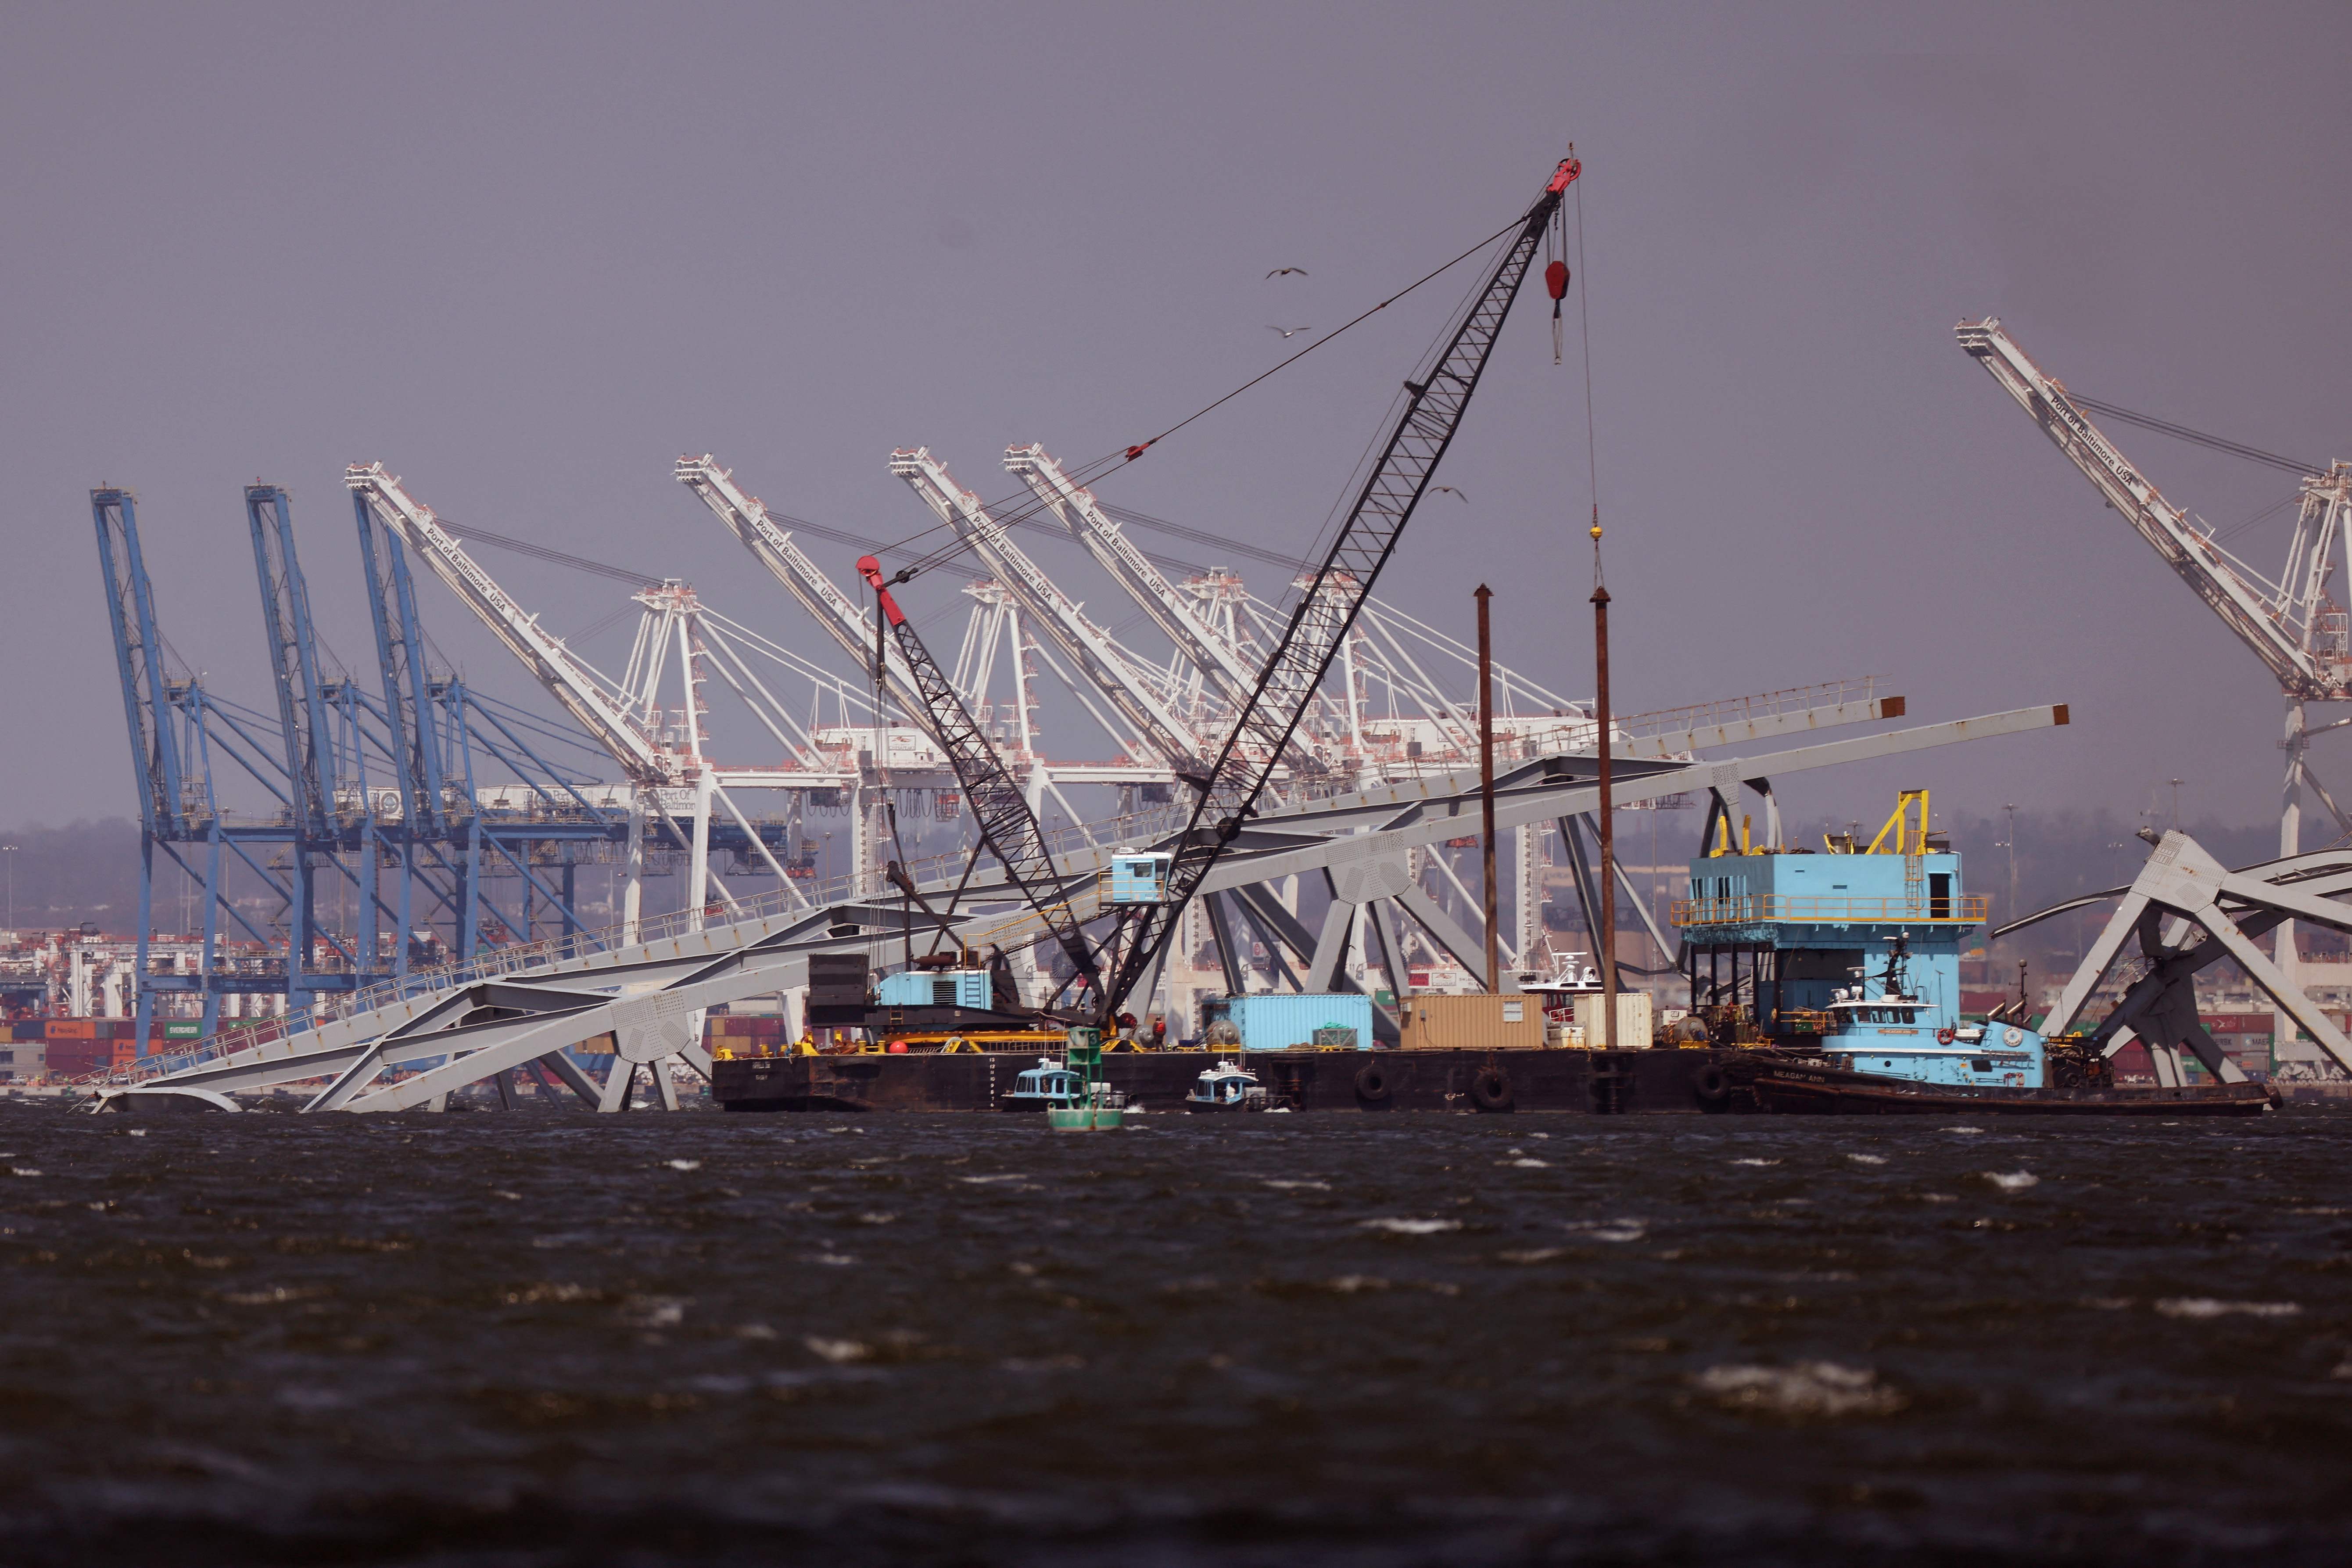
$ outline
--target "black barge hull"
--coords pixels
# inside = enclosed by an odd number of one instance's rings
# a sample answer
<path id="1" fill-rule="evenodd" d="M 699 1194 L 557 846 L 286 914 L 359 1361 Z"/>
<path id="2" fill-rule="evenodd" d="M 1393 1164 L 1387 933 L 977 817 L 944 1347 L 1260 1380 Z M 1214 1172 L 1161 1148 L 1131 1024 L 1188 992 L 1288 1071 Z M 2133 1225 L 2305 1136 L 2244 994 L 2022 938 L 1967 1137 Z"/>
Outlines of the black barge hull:
<path id="1" fill-rule="evenodd" d="M 2252 1083 L 2172 1089 L 1971 1089 L 1916 1084 L 1744 1050 L 1699 1048 L 1608 1052 L 1569 1049 L 1251 1052 L 1243 1059 L 1267 1090 L 1271 1105 L 1300 1111 L 1634 1114 L 2002 1115 L 2256 1115 L 2277 1103 L 2273 1090 Z M 1018 1052 L 792 1057 L 722 1060 L 713 1063 L 712 1098 L 725 1110 L 744 1112 L 1001 1111 L 1019 1073 L 1037 1062 L 1034 1049 Z M 1179 1112 L 1213 1054 L 1174 1052 L 1106 1054 L 1102 1071 L 1109 1085 L 1146 1111 Z"/>
<path id="2" fill-rule="evenodd" d="M 1569 1049 L 1249 1052 L 1242 1059 L 1268 1091 L 1269 1105 L 1302 1111 L 1458 1112 L 1560 1111 L 1591 1114 L 1699 1114 L 1756 1109 L 1727 1081 L 1724 1064 L 1742 1052 L 1709 1048 L 1604 1052 Z M 733 1111 L 993 1111 L 1038 1056 L 1026 1052 L 790 1057 L 723 1060 L 713 1063 L 712 1096 L 720 1108 Z M 1180 1112 L 1203 1070 L 1219 1058 L 1208 1052 L 1106 1053 L 1101 1067 L 1108 1083 L 1146 1111 Z"/>

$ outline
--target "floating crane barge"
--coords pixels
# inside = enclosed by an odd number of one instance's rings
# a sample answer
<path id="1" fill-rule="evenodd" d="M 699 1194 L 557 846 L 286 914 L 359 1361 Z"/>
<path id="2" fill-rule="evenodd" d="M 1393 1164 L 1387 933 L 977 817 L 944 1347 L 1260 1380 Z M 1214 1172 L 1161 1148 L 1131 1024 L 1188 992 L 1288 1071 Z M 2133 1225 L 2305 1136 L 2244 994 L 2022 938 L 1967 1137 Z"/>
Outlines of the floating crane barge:
<path id="1" fill-rule="evenodd" d="M 1242 1058 L 1275 1107 L 1308 1110 L 1509 1112 L 2147 1115 L 2254 1114 L 2278 1103 L 2268 1086 L 2249 1082 L 2127 1086 L 2116 1084 L 2102 1037 L 2047 1037 L 2024 1021 L 2018 1003 L 1979 1019 L 1958 1014 L 1958 950 L 1986 917 L 1986 899 L 1964 890 L 1959 857 L 1928 828 L 1927 792 L 1908 790 L 1874 842 L 1832 837 L 1822 850 L 1735 843 L 1727 813 L 1711 814 L 1706 851 L 1690 862 L 1690 896 L 1672 907 L 1695 1006 L 1683 1037 L 1626 1050 L 1400 1048 L 1251 1050 Z M 985 1049 L 750 1058 L 714 1062 L 713 1097 L 732 1110 L 997 1110 L 1047 1034 Z M 861 971 L 836 981 L 834 1016 L 886 1039 L 1021 1027 L 1021 1018 L 929 1002 L 986 995 L 986 971 L 960 975 L 890 974 L 868 995 Z M 1146 1109 L 1175 1110 L 1200 1075 L 1202 1051 L 1110 1052 L 1102 1058 L 1102 1080 Z"/>
<path id="2" fill-rule="evenodd" d="M 1677 910 L 1695 999 L 1699 953 L 1709 961 L 1705 1035 L 1669 1050 L 1372 1050 L 1251 1052 L 1250 1064 L 1269 1105 L 1303 1109 L 1518 1110 L 1944 1110 L 1951 1105 L 2086 1109 L 2115 1097 L 2101 1058 L 2001 1020 L 1960 1041 L 1957 1004 L 1957 937 L 1983 921 L 1983 901 L 1960 893 L 1958 859 L 1929 841 L 1926 792 L 1909 793 L 1867 854 L 1819 857 L 1734 840 L 1729 804 L 1717 788 L 1706 856 L 1693 865 L 1693 900 Z M 1148 995 L 1180 914 L 1248 826 L 1327 669 L 1449 447 L 1536 252 L 1581 165 L 1563 159 L 1443 345 L 1405 388 L 1407 399 L 1354 503 L 1220 746 L 1179 773 L 1198 794 L 1187 827 L 1162 845 L 1115 858 L 1098 938 L 1071 909 L 1022 792 L 889 595 L 915 568 L 887 580 L 872 556 L 858 563 L 889 631 L 974 807 L 982 839 L 1071 963 L 1077 1001 L 1030 1014 L 1039 1026 L 1067 1026 L 1072 1062 L 1144 1106 L 1181 1100 L 1200 1077 L 1196 1055 L 1103 1052 L 1129 994 Z M 713 1098 L 729 1109 L 992 1110 L 1013 1085 L 1001 1053 L 911 1052 L 713 1062 Z M 993 999 L 981 971 L 925 978 L 912 963 L 868 996 L 852 954 L 831 986 L 812 962 L 811 1018 L 875 1027 L 870 1007 L 955 1006 Z M 2159 1090 L 2129 1102 L 2230 1110 L 2263 1109 L 2270 1097 L 2252 1085 Z M 1935 995 L 1918 998 L 1906 990 L 1915 942 Z M 954 496 L 934 473 L 933 506 L 952 521 Z M 1881 952 L 1880 994 L 1867 997 L 1867 953 Z M 923 479 L 925 453 L 901 454 L 911 479 Z"/>

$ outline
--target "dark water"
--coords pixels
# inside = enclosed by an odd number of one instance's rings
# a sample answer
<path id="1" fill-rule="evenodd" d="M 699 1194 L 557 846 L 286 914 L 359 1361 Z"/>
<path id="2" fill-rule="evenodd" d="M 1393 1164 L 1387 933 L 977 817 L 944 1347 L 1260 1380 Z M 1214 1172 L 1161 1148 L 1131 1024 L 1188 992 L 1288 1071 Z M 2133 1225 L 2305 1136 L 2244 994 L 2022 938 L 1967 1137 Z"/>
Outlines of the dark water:
<path id="1" fill-rule="evenodd" d="M 1867 1123 L 1542 1117 L 1152 1120 L 1144 1131 L 1057 1137 L 1028 1119 L 500 1115 L 100 1119 L 0 1108 L 0 1563 L 723 1562 L 1185 1563 L 2057 1562 L 2344 1563 L 2352 1552 L 2352 1119 L 2291 1113 L 2235 1124 Z"/>

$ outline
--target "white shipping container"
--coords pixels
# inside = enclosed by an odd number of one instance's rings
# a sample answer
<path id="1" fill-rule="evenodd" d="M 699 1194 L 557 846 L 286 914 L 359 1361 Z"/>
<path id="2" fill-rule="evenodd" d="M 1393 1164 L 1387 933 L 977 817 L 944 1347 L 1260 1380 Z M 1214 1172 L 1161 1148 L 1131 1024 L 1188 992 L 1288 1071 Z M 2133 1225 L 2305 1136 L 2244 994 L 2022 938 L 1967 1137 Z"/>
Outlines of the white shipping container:
<path id="1" fill-rule="evenodd" d="M 1616 1027 L 1605 1043 L 1610 1048 L 1634 1049 L 1649 1047 L 1653 1035 L 1653 999 L 1647 992 L 1621 992 L 1617 998 Z M 1587 1044 L 1601 1045 L 1601 1026 L 1603 1022 L 1605 997 L 1600 994 L 1579 994 L 1575 999 L 1575 1018 Z"/>

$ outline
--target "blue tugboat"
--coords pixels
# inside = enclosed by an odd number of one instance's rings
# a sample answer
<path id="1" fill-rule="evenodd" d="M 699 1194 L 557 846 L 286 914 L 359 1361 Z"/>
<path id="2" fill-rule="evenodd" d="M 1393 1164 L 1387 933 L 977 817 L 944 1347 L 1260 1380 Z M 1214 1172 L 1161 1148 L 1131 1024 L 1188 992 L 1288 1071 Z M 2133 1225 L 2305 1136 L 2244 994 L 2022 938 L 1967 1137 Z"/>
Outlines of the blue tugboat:
<path id="1" fill-rule="evenodd" d="M 2022 999 L 1978 1020 L 1959 1013 L 1958 956 L 1964 942 L 1987 919 L 1987 900 L 1962 890 L 1960 858 L 1930 826 L 1927 791 L 1903 791 L 1895 814 L 1866 847 L 1853 836 L 1826 836 L 1822 851 L 1744 843 L 1719 801 L 1710 813 L 1706 853 L 1690 863 L 1692 898 L 1675 902 L 1671 916 L 1684 934 L 1682 966 L 1708 1045 L 1749 1047 L 1708 1072 L 1703 1098 L 1717 1110 L 1743 1101 L 1762 1111 L 1849 1113 L 2239 1114 L 2258 1112 L 2276 1102 L 2268 1087 L 2245 1081 L 2158 1089 L 2118 1088 L 2100 1044 L 2078 1037 L 2047 1040 L 2024 1019 Z"/>
<path id="2" fill-rule="evenodd" d="M 1849 1071 L 1896 1077 L 1925 1084 L 2015 1089 L 2045 1086 L 2047 1043 L 2039 1034 L 2011 1023 L 1962 1023 L 1946 1009 L 1906 992 L 1906 942 L 1898 936 L 1881 993 L 1874 998 L 1841 988 L 1832 994 L 1818 1050 L 1828 1064 Z"/>

